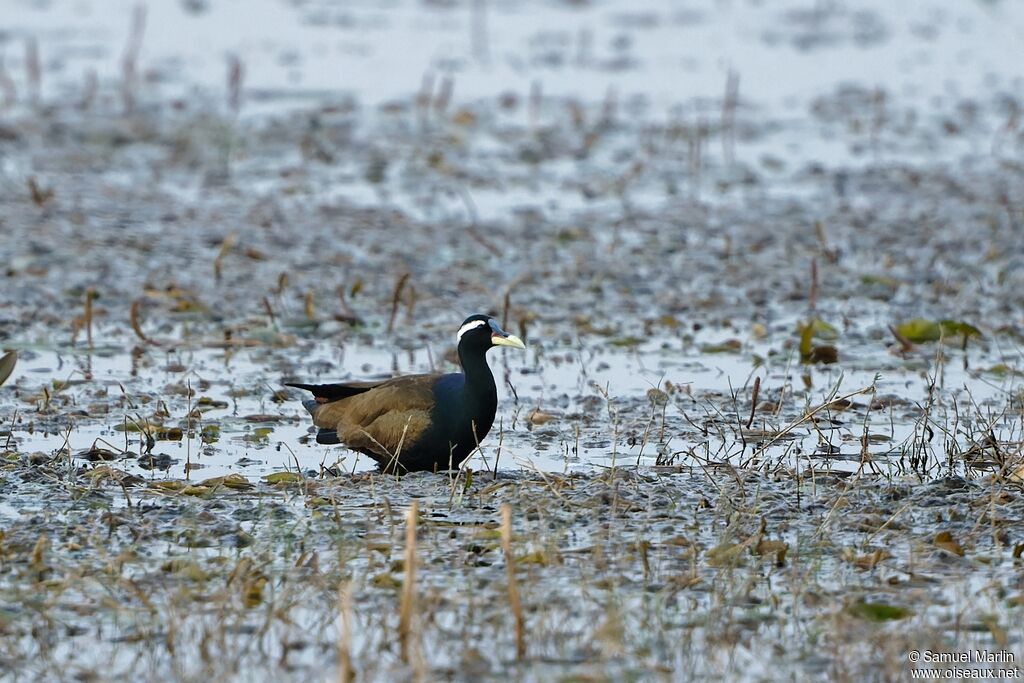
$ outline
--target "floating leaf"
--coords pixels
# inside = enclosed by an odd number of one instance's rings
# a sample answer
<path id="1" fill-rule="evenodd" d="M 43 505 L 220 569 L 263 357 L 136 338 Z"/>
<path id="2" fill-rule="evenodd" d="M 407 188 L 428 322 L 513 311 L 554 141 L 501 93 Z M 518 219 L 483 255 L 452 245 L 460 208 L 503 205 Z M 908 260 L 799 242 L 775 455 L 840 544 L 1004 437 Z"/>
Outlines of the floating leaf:
<path id="1" fill-rule="evenodd" d="M 897 333 L 902 337 L 913 343 L 917 343 L 937 341 L 941 338 L 943 330 L 941 325 L 936 322 L 924 319 L 912 319 L 901 324 L 896 327 Z"/>
<path id="2" fill-rule="evenodd" d="M 735 353 L 742 350 L 742 342 L 737 339 L 729 339 L 716 344 L 706 344 L 701 346 L 701 352 L 707 354 L 730 353 Z"/>
<path id="3" fill-rule="evenodd" d="M 913 319 L 898 325 L 895 329 L 897 334 L 910 342 L 919 343 L 937 341 L 944 337 L 962 337 L 966 343 L 967 338 L 983 336 L 980 330 L 973 325 L 962 321 L 948 320 L 935 321 L 924 319 Z"/>
<path id="4" fill-rule="evenodd" d="M 234 473 L 225 476 L 210 478 L 199 483 L 198 486 L 211 488 L 224 487 L 237 490 L 242 490 L 252 488 L 252 484 L 241 474 Z"/>
<path id="5" fill-rule="evenodd" d="M 203 396 L 197 400 L 196 405 L 201 409 L 220 409 L 227 408 L 229 404 L 225 401 L 219 400 L 215 400 L 209 397 Z"/>
<path id="6" fill-rule="evenodd" d="M 984 372 L 1002 377 L 1011 376 L 1015 376 L 1023 374 L 1021 371 L 1004 363 L 998 363 L 984 370 Z"/>
<path id="7" fill-rule="evenodd" d="M 180 490 L 181 495 L 196 496 L 204 496 L 210 493 L 213 489 L 204 485 L 193 485 L 191 486 L 186 486 Z"/>
<path id="8" fill-rule="evenodd" d="M 273 428 L 267 427 L 259 427 L 246 434 L 243 436 L 244 440 L 251 442 L 265 442 L 269 440 L 269 437 L 273 431 Z"/>
<path id="9" fill-rule="evenodd" d="M 976 336 L 983 336 L 979 329 L 972 325 L 963 321 L 941 320 L 939 324 L 945 336 L 951 337 L 954 336 L 961 336 L 965 338 Z"/>
<path id="10" fill-rule="evenodd" d="M 301 483 L 304 479 L 299 473 L 287 471 L 282 472 L 277 472 L 264 476 L 263 478 L 265 482 L 272 485 L 283 484 Z"/>
<path id="11" fill-rule="evenodd" d="M 838 349 L 832 345 L 814 345 L 812 340 L 816 337 L 831 340 L 838 338 L 838 333 L 834 327 L 818 318 L 815 318 L 807 322 L 798 324 L 798 330 L 800 338 L 799 349 L 802 362 L 813 364 L 821 363 L 830 364 L 838 361 Z"/>
<path id="12" fill-rule="evenodd" d="M 243 418 L 246 422 L 253 423 L 272 423 L 279 422 L 283 419 L 281 415 L 273 414 L 251 414 L 253 415 L 248 415 Z"/>
<path id="13" fill-rule="evenodd" d="M 896 620 L 900 620 L 913 615 L 913 611 L 902 607 L 881 603 L 871 603 L 864 601 L 859 601 L 847 607 L 847 611 L 853 616 L 870 621 L 879 622 Z"/>
<path id="14" fill-rule="evenodd" d="M 839 332 L 834 326 L 818 318 L 813 318 L 810 323 L 814 337 L 820 339 L 827 341 L 836 341 L 839 337 Z"/>
<path id="15" fill-rule="evenodd" d="M 113 429 L 116 431 L 127 432 L 145 432 L 149 433 L 153 430 L 134 421 L 130 420 L 120 422 L 114 425 Z M 155 429 L 160 429 L 160 425 L 156 424 L 157 425 L 149 425 Z"/>
<path id="16" fill-rule="evenodd" d="M 223 484 L 225 487 L 237 490 L 243 490 L 251 488 L 253 485 L 249 482 L 247 478 L 240 474 L 234 473 L 226 476 L 225 475 Z"/>
<path id="17" fill-rule="evenodd" d="M 157 428 L 151 432 L 152 437 L 157 440 L 181 441 L 184 435 L 183 430 L 179 427 L 172 427 L 170 428 Z"/>
<path id="18" fill-rule="evenodd" d="M 209 444 L 218 441 L 220 436 L 220 427 L 216 424 L 208 424 L 203 426 L 201 433 L 202 442 Z"/>
<path id="19" fill-rule="evenodd" d="M 17 354 L 15 351 L 11 351 L 4 354 L 0 359 L 0 385 L 1 387 L 13 371 L 17 360 Z"/>
<path id="20" fill-rule="evenodd" d="M 167 491 L 179 491 L 189 486 L 185 482 L 174 480 L 166 480 L 162 481 L 156 481 L 149 484 L 150 488 L 154 488 Z"/>
<path id="21" fill-rule="evenodd" d="M 90 448 L 81 450 L 75 453 L 75 457 L 85 459 L 93 462 L 98 461 L 105 461 L 114 460 L 118 458 L 120 454 L 109 449 L 94 446 Z"/>
<path id="22" fill-rule="evenodd" d="M 861 283 L 867 286 L 871 286 L 895 290 L 901 285 L 900 281 L 889 276 L 868 274 L 860 276 Z"/>

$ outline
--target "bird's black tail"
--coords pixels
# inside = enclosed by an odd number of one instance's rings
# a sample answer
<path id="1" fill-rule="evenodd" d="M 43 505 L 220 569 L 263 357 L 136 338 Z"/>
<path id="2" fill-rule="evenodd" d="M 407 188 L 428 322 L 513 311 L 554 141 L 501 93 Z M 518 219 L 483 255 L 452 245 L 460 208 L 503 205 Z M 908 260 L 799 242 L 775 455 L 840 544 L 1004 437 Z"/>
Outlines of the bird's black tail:
<path id="1" fill-rule="evenodd" d="M 375 383 L 341 384 L 319 384 L 285 383 L 285 386 L 292 387 L 311 392 L 316 399 L 322 399 L 319 403 L 338 400 L 350 397 L 367 391 L 375 386 Z"/>
<path id="2" fill-rule="evenodd" d="M 320 429 L 317 434 L 316 439 L 317 443 L 328 445 L 333 445 L 342 443 L 338 437 L 336 430 Z"/>

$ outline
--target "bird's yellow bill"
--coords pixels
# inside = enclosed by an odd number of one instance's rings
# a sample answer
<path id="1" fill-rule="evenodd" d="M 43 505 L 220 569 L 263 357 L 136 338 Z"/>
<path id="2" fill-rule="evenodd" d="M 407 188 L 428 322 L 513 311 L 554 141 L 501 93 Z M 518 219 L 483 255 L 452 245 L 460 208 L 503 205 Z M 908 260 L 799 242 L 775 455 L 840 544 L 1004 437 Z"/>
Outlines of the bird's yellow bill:
<path id="1" fill-rule="evenodd" d="M 526 347 L 523 341 L 518 337 L 514 335 L 500 336 L 496 335 L 492 335 L 492 344 L 496 346 L 506 346 L 521 349 L 525 349 Z"/>

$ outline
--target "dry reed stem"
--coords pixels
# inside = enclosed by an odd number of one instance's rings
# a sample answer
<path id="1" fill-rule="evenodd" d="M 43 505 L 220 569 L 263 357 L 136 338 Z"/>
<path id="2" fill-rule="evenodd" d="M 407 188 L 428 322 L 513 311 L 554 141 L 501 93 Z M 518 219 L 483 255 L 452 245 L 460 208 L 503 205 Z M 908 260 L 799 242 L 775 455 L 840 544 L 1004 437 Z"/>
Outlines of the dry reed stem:
<path id="1" fill-rule="evenodd" d="M 237 242 L 237 234 L 233 232 L 227 234 L 222 241 L 217 255 L 214 260 L 214 273 L 216 282 L 220 282 L 222 275 L 222 264 L 225 258 Z"/>
<path id="2" fill-rule="evenodd" d="M 414 500 L 406 512 L 406 532 L 404 556 L 404 570 L 405 574 L 401 593 L 400 606 L 399 637 L 402 660 L 408 664 L 411 660 L 413 620 L 413 615 L 415 608 L 416 538 L 416 532 L 418 516 L 418 502 Z"/>
<path id="3" fill-rule="evenodd" d="M 816 309 L 816 303 L 818 287 L 818 279 L 816 258 L 812 257 L 810 265 L 810 281 L 808 298 L 810 311 L 814 313 Z"/>
<path id="4" fill-rule="evenodd" d="M 525 639 L 522 610 L 515 575 L 515 562 L 511 548 L 511 507 L 507 504 L 503 504 L 501 508 L 502 519 L 501 532 L 501 542 L 507 570 L 509 603 L 515 622 L 516 652 L 517 660 L 523 660 L 525 656 Z"/>
<path id="5" fill-rule="evenodd" d="M 315 312 L 314 297 L 313 292 L 310 291 L 305 294 L 304 299 L 304 314 L 307 319 L 311 321 L 315 320 L 316 316 Z"/>
<path id="6" fill-rule="evenodd" d="M 343 581 L 339 586 L 338 593 L 338 605 L 340 618 L 337 649 L 337 653 L 339 665 L 338 672 L 338 683 L 348 683 L 355 678 L 352 665 L 350 645 L 351 635 L 351 620 L 352 607 L 351 584 Z"/>
<path id="7" fill-rule="evenodd" d="M 746 429 L 750 429 L 755 417 L 757 403 L 760 385 L 760 377 L 755 377 L 755 378 L 752 390 L 751 407 L 750 415 L 746 425 Z"/>
<path id="8" fill-rule="evenodd" d="M 156 344 L 156 342 L 145 335 L 141 328 L 140 319 L 141 299 L 137 299 L 132 302 L 130 310 L 130 325 L 133 331 L 140 340 L 149 344 Z"/>
<path id="9" fill-rule="evenodd" d="M 407 272 L 401 275 L 397 281 L 393 294 L 391 311 L 386 332 L 390 333 L 393 331 L 402 292 L 411 274 Z"/>
<path id="10" fill-rule="evenodd" d="M 87 344 L 89 349 L 93 349 L 92 321 L 93 317 L 92 302 L 94 295 L 94 289 L 88 288 L 85 293 L 84 315 L 83 316 L 84 323 L 86 330 Z"/>

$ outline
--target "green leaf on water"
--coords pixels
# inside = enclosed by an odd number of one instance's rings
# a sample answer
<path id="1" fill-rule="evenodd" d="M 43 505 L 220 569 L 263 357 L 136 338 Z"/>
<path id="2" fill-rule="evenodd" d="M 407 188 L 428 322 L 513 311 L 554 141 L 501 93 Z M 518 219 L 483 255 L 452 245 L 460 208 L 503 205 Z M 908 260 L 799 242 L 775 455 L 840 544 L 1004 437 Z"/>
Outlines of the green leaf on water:
<path id="1" fill-rule="evenodd" d="M 910 342 L 917 343 L 937 341 L 941 338 L 943 330 L 941 325 L 936 322 L 924 319 L 912 319 L 897 326 L 896 330 L 899 334 Z"/>
<path id="2" fill-rule="evenodd" d="M 208 424 L 203 426 L 201 433 L 201 438 L 204 443 L 213 443 L 219 440 L 220 434 L 220 428 L 218 424 Z"/>
<path id="3" fill-rule="evenodd" d="M 17 354 L 15 351 L 11 351 L 4 354 L 0 359 L 0 387 L 6 381 L 13 371 L 17 360 Z"/>
<path id="4" fill-rule="evenodd" d="M 212 488 L 202 485 L 191 485 L 183 488 L 179 491 L 183 495 L 201 497 L 205 496 L 211 492 Z"/>
<path id="5" fill-rule="evenodd" d="M 266 483 L 273 485 L 280 484 L 299 483 L 303 481 L 303 477 L 298 473 L 285 471 L 286 472 L 277 472 L 264 476 L 263 478 Z"/>
<path id="6" fill-rule="evenodd" d="M 225 487 L 230 489 L 241 490 L 252 488 L 252 484 L 242 475 L 235 473 L 205 480 L 199 483 L 199 486 L 214 488 Z"/>
<path id="7" fill-rule="evenodd" d="M 838 339 L 839 335 L 838 330 L 831 324 L 819 318 L 815 317 L 805 322 L 802 321 L 797 323 L 797 331 L 802 337 L 807 332 L 811 337 L 827 341 L 834 341 Z"/>
<path id="8" fill-rule="evenodd" d="M 895 290 L 901 285 L 900 281 L 890 276 L 882 275 L 864 274 L 860 279 L 862 284 L 870 286 L 879 286 Z"/>
<path id="9" fill-rule="evenodd" d="M 1002 377 L 1019 375 L 1024 374 L 1019 370 L 1004 363 L 998 363 L 982 371 L 984 372 Z"/>
<path id="10" fill-rule="evenodd" d="M 143 432 L 143 427 L 135 422 L 120 422 L 115 424 L 113 428 L 115 431 L 128 432 Z"/>
<path id="11" fill-rule="evenodd" d="M 800 338 L 799 351 L 802 359 L 809 358 L 812 348 L 813 327 L 809 324 L 801 324 L 799 330 Z"/>
<path id="12" fill-rule="evenodd" d="M 244 435 L 243 439 L 249 442 L 265 442 L 269 440 L 269 436 L 273 433 L 273 428 L 269 427 L 259 427 Z"/>
<path id="13" fill-rule="evenodd" d="M 913 611 L 906 608 L 882 603 L 872 603 L 864 601 L 858 601 L 848 606 L 847 611 L 854 616 L 869 621 L 880 622 L 896 620 L 900 620 L 913 615 Z"/>
<path id="14" fill-rule="evenodd" d="M 935 321 L 920 318 L 909 320 L 899 325 L 896 329 L 899 335 L 911 342 L 918 343 L 937 341 L 944 337 L 946 338 L 961 337 L 966 340 L 971 337 L 978 337 L 983 336 L 978 328 L 964 321 L 948 320 Z"/>
<path id="15" fill-rule="evenodd" d="M 983 336 L 979 329 L 972 325 L 963 321 L 943 320 L 938 323 L 946 337 L 960 336 L 967 338 L 975 336 Z"/>
<path id="16" fill-rule="evenodd" d="M 814 364 L 823 363 L 827 364 L 838 362 L 838 352 L 835 346 L 829 344 L 823 345 L 815 345 L 812 339 L 817 338 L 829 340 L 834 340 L 838 338 L 838 331 L 831 325 L 815 317 L 809 321 L 799 323 L 797 330 L 800 337 L 799 350 L 802 362 Z"/>
<path id="17" fill-rule="evenodd" d="M 839 335 L 838 330 L 832 325 L 818 318 L 813 318 L 810 323 L 814 337 L 827 341 L 834 341 L 838 339 Z"/>

